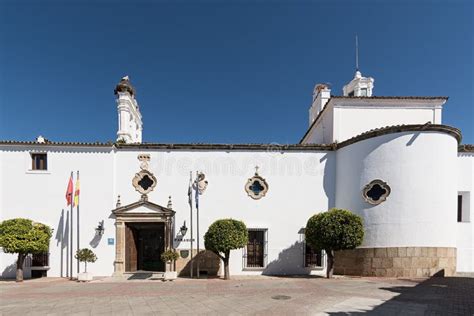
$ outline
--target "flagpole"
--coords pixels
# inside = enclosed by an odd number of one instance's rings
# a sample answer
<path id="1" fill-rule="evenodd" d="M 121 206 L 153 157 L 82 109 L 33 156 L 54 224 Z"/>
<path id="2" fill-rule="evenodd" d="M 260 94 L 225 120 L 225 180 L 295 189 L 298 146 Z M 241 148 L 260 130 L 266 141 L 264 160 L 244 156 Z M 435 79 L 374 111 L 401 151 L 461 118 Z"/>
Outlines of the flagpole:
<path id="1" fill-rule="evenodd" d="M 77 210 L 77 250 L 81 249 L 80 248 L 80 232 L 79 211 L 79 192 L 77 192 L 77 206 L 76 204 Z M 77 190 L 80 188 L 79 179 L 79 171 L 77 171 L 76 187 L 75 190 Z M 79 260 L 75 260 L 77 261 L 77 272 L 79 275 L 80 269 L 80 265 Z M 75 195 L 74 197 L 74 201 L 76 201 L 75 199 Z"/>
<path id="2" fill-rule="evenodd" d="M 199 259 L 200 251 L 200 244 L 199 225 L 199 189 L 198 185 L 199 173 L 200 172 L 196 171 L 196 193 L 195 191 L 196 197 L 196 202 L 197 200 L 196 207 L 196 214 L 197 234 L 197 274 L 196 272 L 198 280 L 200 277 L 200 270 L 199 272 L 200 264 L 200 257 Z"/>
<path id="3" fill-rule="evenodd" d="M 61 216 L 62 225 L 60 234 L 61 238 L 60 249 L 60 276 L 62 279 L 63 275 L 63 258 L 64 240 L 64 209 L 62 209 Z"/>
<path id="4" fill-rule="evenodd" d="M 70 247 L 69 242 L 69 238 L 67 235 L 67 241 L 66 248 L 67 246 L 66 255 L 66 277 L 69 278 L 69 251 Z M 66 224 L 67 231 L 65 228 L 65 232 L 68 236 L 69 234 L 69 211 L 67 211 Z M 64 233 L 63 236 L 65 235 Z"/>
<path id="5" fill-rule="evenodd" d="M 72 281 L 73 277 L 73 253 L 73 209 L 73 198 L 72 193 L 70 198 L 71 200 L 71 204 L 70 202 L 71 207 L 70 212 L 71 212 L 70 221 L 70 245 L 71 245 L 70 250 L 70 278 Z M 73 179 L 73 173 L 71 170 L 71 179 Z"/>
<path id="6" fill-rule="evenodd" d="M 191 196 L 189 196 L 190 201 L 189 206 L 190 204 L 190 236 L 191 234 L 190 241 L 191 254 L 190 261 L 190 277 L 193 278 L 193 215 L 192 198 L 192 171 L 190 171 L 190 189 L 191 191 L 187 193 L 190 194 L 191 194 Z"/>

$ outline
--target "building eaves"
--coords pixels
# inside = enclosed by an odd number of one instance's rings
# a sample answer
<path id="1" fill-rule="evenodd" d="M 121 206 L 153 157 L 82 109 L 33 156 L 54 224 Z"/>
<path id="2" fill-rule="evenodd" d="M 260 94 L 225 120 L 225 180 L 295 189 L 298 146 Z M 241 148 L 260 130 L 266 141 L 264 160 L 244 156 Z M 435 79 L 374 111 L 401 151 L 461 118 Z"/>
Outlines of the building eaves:
<path id="1" fill-rule="evenodd" d="M 374 99 L 387 100 L 447 100 L 450 98 L 446 96 L 373 96 L 369 97 L 359 96 L 331 96 L 331 98 L 338 99 L 359 99 L 370 100 Z"/>
<path id="2" fill-rule="evenodd" d="M 0 145 L 24 145 L 47 146 L 52 146 L 85 147 L 113 147 L 114 143 L 110 142 L 105 142 L 107 143 L 101 142 L 55 142 L 49 141 L 45 142 L 27 141 L 14 141 L 0 140 Z"/>
<path id="3" fill-rule="evenodd" d="M 223 150 L 227 151 L 238 150 L 249 150 L 273 152 L 286 151 L 302 151 L 306 150 L 311 151 L 326 151 L 334 150 L 335 148 L 334 144 L 289 144 L 285 145 L 275 144 L 218 144 L 202 143 L 180 144 L 147 143 L 121 144 L 115 144 L 117 149 L 151 149 L 174 150 Z"/>
<path id="4" fill-rule="evenodd" d="M 458 129 L 450 126 L 438 124 L 412 124 L 410 125 L 400 125 L 388 126 L 367 131 L 349 139 L 337 144 L 337 149 L 339 149 L 358 142 L 368 139 L 384 135 L 396 133 L 406 132 L 429 131 L 442 132 L 450 135 L 456 138 L 459 144 L 462 139 L 461 131 Z"/>
<path id="5" fill-rule="evenodd" d="M 458 152 L 470 152 L 474 153 L 474 144 L 463 144 L 458 146 Z"/>

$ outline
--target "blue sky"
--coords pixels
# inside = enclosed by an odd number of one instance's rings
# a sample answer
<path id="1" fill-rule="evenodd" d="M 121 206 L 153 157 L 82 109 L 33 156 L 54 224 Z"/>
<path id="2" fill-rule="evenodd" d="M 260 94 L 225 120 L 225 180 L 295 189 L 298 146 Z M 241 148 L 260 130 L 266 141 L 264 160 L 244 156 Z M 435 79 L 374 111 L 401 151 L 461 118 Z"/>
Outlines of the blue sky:
<path id="1" fill-rule="evenodd" d="M 474 126 L 473 1 L 172 1 L 53 1 L 32 2 L 20 1 L 0 1 L 0 139 L 32 140 L 39 134 L 56 141 L 107 141 L 116 139 L 117 117 L 113 88 L 123 75 L 128 74 L 137 90 L 137 97 L 144 119 L 144 141 L 174 143 L 204 142 L 223 143 L 297 143 L 308 127 L 308 112 L 314 83 L 329 82 L 335 95 L 342 95 L 342 86 L 353 78 L 354 71 L 354 35 L 358 33 L 360 49 L 360 67 L 363 74 L 375 78 L 375 95 L 449 96 L 443 115 L 443 123 L 461 128 L 465 143 L 474 143 Z"/>

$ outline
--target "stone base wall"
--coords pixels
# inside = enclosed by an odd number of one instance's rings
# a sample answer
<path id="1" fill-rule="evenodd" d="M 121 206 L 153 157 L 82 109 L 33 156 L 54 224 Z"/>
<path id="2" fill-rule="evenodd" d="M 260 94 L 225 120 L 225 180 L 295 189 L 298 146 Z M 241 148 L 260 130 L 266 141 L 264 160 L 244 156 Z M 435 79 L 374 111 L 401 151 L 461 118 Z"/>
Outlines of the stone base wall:
<path id="1" fill-rule="evenodd" d="M 193 275 L 196 276 L 197 274 L 197 264 L 199 260 L 199 269 L 201 274 L 205 274 L 209 276 L 217 276 L 220 268 L 220 258 L 211 251 L 202 250 L 198 256 L 195 248 L 193 251 Z M 191 261 L 190 250 L 184 249 L 188 253 L 186 259 L 181 256 L 183 249 L 178 249 L 178 253 L 180 253 L 180 257 L 175 264 L 175 268 L 179 276 L 190 276 L 191 266 Z"/>
<path id="2" fill-rule="evenodd" d="M 391 277 L 419 277 L 442 276 L 451 276 L 455 274 L 456 270 L 456 248 L 446 247 L 391 247 L 389 248 L 360 248 L 352 250 L 337 251 L 335 254 L 335 260 L 334 273 L 337 274 L 363 276 Z"/>

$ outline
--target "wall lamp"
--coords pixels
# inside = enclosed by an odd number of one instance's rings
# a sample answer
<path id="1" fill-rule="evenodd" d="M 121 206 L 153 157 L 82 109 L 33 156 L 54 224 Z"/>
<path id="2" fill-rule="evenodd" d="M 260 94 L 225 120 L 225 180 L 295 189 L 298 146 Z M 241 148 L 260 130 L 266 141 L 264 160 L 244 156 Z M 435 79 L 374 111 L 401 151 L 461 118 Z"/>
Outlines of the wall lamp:
<path id="1" fill-rule="evenodd" d="M 95 229 L 96 233 L 96 235 L 101 236 L 104 234 L 104 229 L 105 231 L 104 224 L 104 220 L 100 221 L 98 225 Z"/>
<path id="2" fill-rule="evenodd" d="M 186 226 L 186 222 L 185 220 L 183 226 L 180 227 L 180 232 L 182 237 L 183 235 L 183 238 L 186 234 L 188 229 Z"/>

